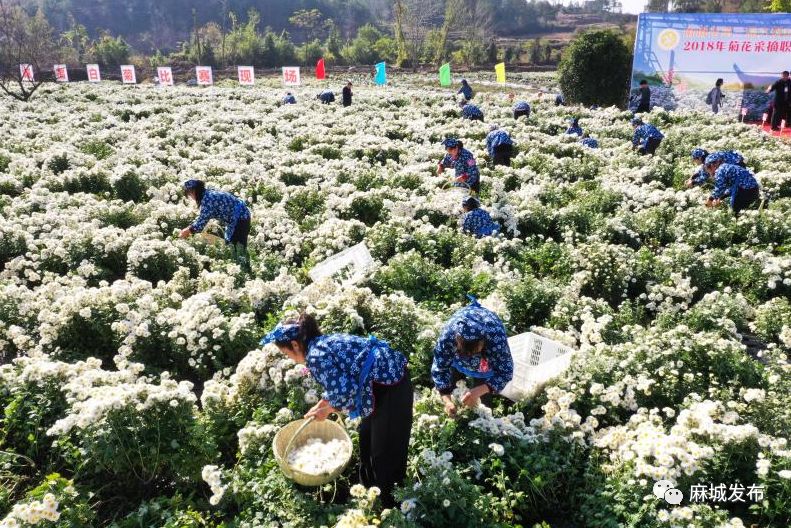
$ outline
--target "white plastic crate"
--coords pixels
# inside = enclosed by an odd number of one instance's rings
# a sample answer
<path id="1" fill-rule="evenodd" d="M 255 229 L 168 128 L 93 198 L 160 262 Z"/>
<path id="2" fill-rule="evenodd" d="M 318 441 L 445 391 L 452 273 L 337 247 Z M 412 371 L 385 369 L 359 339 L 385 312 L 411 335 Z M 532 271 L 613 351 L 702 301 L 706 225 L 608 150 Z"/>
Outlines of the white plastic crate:
<path id="1" fill-rule="evenodd" d="M 512 337 L 508 340 L 514 364 L 514 373 L 513 378 L 506 386 L 500 394 L 514 401 L 518 401 L 534 396 L 546 382 L 564 372 L 569 367 L 574 350 L 562 344 L 531 332 L 527 332 Z"/>
<path id="2" fill-rule="evenodd" d="M 327 277 L 332 277 L 338 280 L 344 285 L 354 284 L 366 276 L 367 272 L 374 263 L 373 259 L 365 243 L 360 243 L 330 257 L 314 266 L 309 272 L 309 276 L 315 282 Z"/>

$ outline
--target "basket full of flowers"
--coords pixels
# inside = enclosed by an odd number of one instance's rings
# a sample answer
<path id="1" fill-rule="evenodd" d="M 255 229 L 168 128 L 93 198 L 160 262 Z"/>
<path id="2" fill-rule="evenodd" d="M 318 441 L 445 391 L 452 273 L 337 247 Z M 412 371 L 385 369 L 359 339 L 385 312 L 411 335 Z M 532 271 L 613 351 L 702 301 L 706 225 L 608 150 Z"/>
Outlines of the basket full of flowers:
<path id="1" fill-rule="evenodd" d="M 331 482 L 341 475 L 350 461 L 353 449 L 351 438 L 341 423 L 329 420 L 317 421 L 311 418 L 292 421 L 277 432 L 273 440 L 273 453 L 280 468 L 287 477 L 304 486 L 319 486 Z"/>

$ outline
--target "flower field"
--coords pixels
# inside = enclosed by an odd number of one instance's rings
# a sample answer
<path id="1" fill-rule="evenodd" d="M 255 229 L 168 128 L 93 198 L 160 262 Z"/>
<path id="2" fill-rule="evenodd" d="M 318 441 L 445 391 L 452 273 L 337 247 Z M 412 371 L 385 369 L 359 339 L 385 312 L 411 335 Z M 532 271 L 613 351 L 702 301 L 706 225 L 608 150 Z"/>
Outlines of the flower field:
<path id="1" fill-rule="evenodd" d="M 554 97 L 513 90 L 533 105 L 531 118 L 514 122 L 504 90 L 482 85 L 474 101 L 484 112 L 486 123 L 462 121 L 451 90 L 432 87 L 433 80 L 397 75 L 386 89 L 355 78 L 353 107 L 318 104 L 318 84 L 295 89 L 298 105 L 279 105 L 284 90 L 269 79 L 248 90 L 229 83 L 207 88 L 70 84 L 45 87 L 30 104 L 0 100 L 0 451 L 0 527 L 295 527 L 333 526 L 454 527 L 786 527 L 791 525 L 791 246 L 791 147 L 757 130 L 708 113 L 655 111 L 644 117 L 667 136 L 653 158 L 632 153 L 629 112 L 554 106 Z M 271 439 L 281 426 L 301 416 L 318 400 L 322 388 L 274 347 L 257 342 L 287 312 L 304 309 L 315 313 L 325 332 L 372 333 L 408 356 L 417 397 L 407 480 L 396 492 L 401 508 L 381 511 L 376 490 L 358 486 L 354 461 L 337 482 L 318 488 L 297 487 L 278 470 Z M 530 330 L 578 349 L 570 368 L 532 400 L 464 411 L 449 419 L 429 377 L 433 347 L 444 322 L 471 293 L 502 317 L 510 336 Z M 198 213 L 180 189 L 190 177 L 242 196 L 252 211 L 250 242 L 253 276 L 243 274 L 226 247 L 176 236 Z M 705 209 L 707 189 L 683 187 L 694 168 L 688 153 L 694 147 L 739 150 L 773 199 L 769 209 L 732 216 L 726 208 Z M 499 236 L 477 239 L 459 230 L 460 195 L 436 169 L 447 134 L 462 139 L 481 165 L 481 203 L 503 227 Z M 326 257 L 364 241 L 376 263 L 356 285 L 311 281 L 307 272 Z M 510 167 L 491 167 L 484 146 L 489 122 L 509 130 L 519 149 Z M 588 149 L 562 133 L 571 114 L 602 148 Z M 668 480 L 685 495 L 681 504 L 670 504 L 652 492 L 658 480 Z M 551 87 L 550 75 L 524 76 L 522 82 Z"/>

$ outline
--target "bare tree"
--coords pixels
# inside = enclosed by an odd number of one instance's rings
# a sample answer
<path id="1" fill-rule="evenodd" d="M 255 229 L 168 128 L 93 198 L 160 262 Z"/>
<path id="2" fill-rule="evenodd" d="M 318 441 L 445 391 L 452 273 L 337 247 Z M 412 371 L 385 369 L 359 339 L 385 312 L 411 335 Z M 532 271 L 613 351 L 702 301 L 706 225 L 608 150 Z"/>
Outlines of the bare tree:
<path id="1" fill-rule="evenodd" d="M 408 64 L 415 68 L 420 62 L 426 42 L 426 37 L 438 22 L 443 9 L 441 0 L 393 0 L 393 9 L 394 32 L 398 49 L 398 65 Z"/>
<path id="2" fill-rule="evenodd" d="M 44 81 L 42 66 L 46 65 L 47 69 L 51 68 L 57 56 L 57 51 L 52 33 L 52 29 L 40 9 L 35 16 L 29 16 L 15 0 L 0 0 L 0 89 L 8 95 L 22 101 L 28 101 Z M 32 81 L 24 80 L 20 65 L 27 64 L 32 66 L 35 77 Z"/>

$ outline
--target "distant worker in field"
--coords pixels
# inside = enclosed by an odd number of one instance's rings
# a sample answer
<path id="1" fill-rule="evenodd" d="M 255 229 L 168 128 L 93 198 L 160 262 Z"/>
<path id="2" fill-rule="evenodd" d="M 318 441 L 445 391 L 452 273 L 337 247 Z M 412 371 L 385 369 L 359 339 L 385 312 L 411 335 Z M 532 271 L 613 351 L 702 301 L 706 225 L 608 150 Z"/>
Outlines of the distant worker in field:
<path id="1" fill-rule="evenodd" d="M 703 148 L 696 148 L 691 151 L 692 162 L 700 166 L 692 177 L 685 181 L 685 185 L 688 189 L 694 186 L 700 186 L 705 184 L 709 180 L 710 176 L 705 166 L 705 159 L 711 154 Z M 713 154 L 721 155 L 724 163 L 737 165 L 746 169 L 746 164 L 742 155 L 733 151 L 720 151 Z"/>
<path id="2" fill-rule="evenodd" d="M 724 156 L 718 153 L 708 155 L 705 161 L 705 166 L 709 174 L 714 180 L 714 189 L 706 202 L 706 207 L 714 207 L 720 204 L 725 197 L 730 195 L 730 206 L 734 214 L 738 215 L 740 211 L 749 207 L 759 201 L 760 197 L 759 185 L 752 172 L 747 169 L 734 164 L 725 163 Z"/>
<path id="3" fill-rule="evenodd" d="M 475 408 L 483 396 L 485 404 L 491 405 L 492 394 L 496 394 L 503 390 L 513 377 L 513 360 L 508 342 L 505 328 L 500 318 L 493 312 L 481 306 L 474 297 L 470 296 L 471 304 L 457 311 L 447 322 L 441 333 L 434 350 L 434 356 L 431 372 L 432 379 L 444 403 L 445 412 L 450 416 L 454 416 L 457 410 L 451 396 L 457 381 L 470 378 L 478 384 L 467 391 L 460 400 L 466 407 Z"/>
<path id="4" fill-rule="evenodd" d="M 473 98 L 474 94 L 473 90 L 466 79 L 461 79 L 461 87 L 457 93 L 463 95 L 464 101 L 469 101 Z"/>
<path id="5" fill-rule="evenodd" d="M 514 119 L 518 119 L 523 116 L 526 118 L 529 118 L 531 110 L 529 103 L 525 101 L 518 101 L 513 107 L 513 113 Z"/>
<path id="6" fill-rule="evenodd" d="M 461 111 L 461 115 L 462 119 L 466 119 L 474 121 L 484 121 L 484 117 L 483 113 L 480 108 L 465 101 L 460 102 Z"/>
<path id="7" fill-rule="evenodd" d="M 490 158 L 495 166 L 510 166 L 514 143 L 509 134 L 505 131 L 501 129 L 495 123 L 489 126 L 489 132 L 486 138 L 486 147 Z"/>
<path id="8" fill-rule="evenodd" d="M 579 118 L 569 118 L 569 122 L 570 124 L 565 133 L 567 135 L 574 135 L 581 136 L 583 135 L 583 131 L 579 123 Z"/>
<path id="9" fill-rule="evenodd" d="M 718 78 L 715 83 L 715 86 L 711 89 L 706 98 L 706 104 L 712 105 L 711 106 L 713 113 L 717 114 L 722 107 L 723 103 L 724 95 L 721 88 L 724 82 L 723 78 Z"/>
<path id="10" fill-rule="evenodd" d="M 480 207 L 480 202 L 475 198 L 470 196 L 465 198 L 462 202 L 462 209 L 464 213 L 462 224 L 462 231 L 472 234 L 477 238 L 499 234 L 500 227 L 498 223 L 493 221 L 489 213 Z"/>
<path id="11" fill-rule="evenodd" d="M 437 169 L 437 174 L 442 174 L 445 168 L 453 168 L 455 172 L 454 186 L 466 187 L 477 193 L 480 189 L 480 173 L 475 159 L 472 153 L 468 150 L 464 148 L 462 142 L 455 138 L 447 138 L 442 143 L 446 149 L 446 154 L 440 162 Z"/>
<path id="12" fill-rule="evenodd" d="M 593 149 L 598 149 L 599 145 L 597 140 L 591 137 L 589 133 L 585 132 L 582 136 L 579 141 L 583 146 Z"/>
<path id="13" fill-rule="evenodd" d="M 296 104 L 297 102 L 295 97 L 291 92 L 287 92 L 285 96 L 283 97 L 282 102 L 284 104 Z"/>
<path id="14" fill-rule="evenodd" d="M 247 247 L 251 221 L 251 213 L 243 200 L 229 193 L 206 187 L 204 181 L 192 179 L 185 182 L 183 186 L 186 195 L 194 200 L 200 209 L 199 215 L 191 225 L 180 231 L 180 238 L 187 238 L 196 233 L 202 232 L 209 220 L 216 219 L 225 226 L 225 234 L 224 239 L 227 245 L 230 245 L 233 257 L 246 273 L 251 272 Z"/>
<path id="15" fill-rule="evenodd" d="M 631 123 L 634 128 L 634 133 L 632 141 L 633 150 L 637 150 L 639 154 L 644 155 L 649 154 L 653 155 L 660 144 L 664 136 L 657 128 L 650 124 L 643 123 L 642 119 L 636 117 L 631 120 Z"/>
<path id="16" fill-rule="evenodd" d="M 329 104 L 335 101 L 334 93 L 331 90 L 327 89 L 317 95 L 317 99 L 319 99 L 322 104 Z"/>
<path id="17" fill-rule="evenodd" d="M 648 81 L 644 79 L 639 82 L 639 102 L 635 113 L 643 113 L 650 112 L 650 107 L 651 91 L 648 85 Z"/>
<path id="18" fill-rule="evenodd" d="M 780 78 L 767 89 L 766 94 L 774 92 L 773 107 L 771 123 L 771 128 L 774 132 L 780 130 L 781 121 L 787 119 L 789 102 L 791 95 L 791 80 L 789 77 L 789 71 L 783 71 Z"/>
<path id="19" fill-rule="evenodd" d="M 555 105 L 558 106 L 565 106 L 565 99 L 562 93 L 557 93 L 555 99 Z"/>
<path id="20" fill-rule="evenodd" d="M 342 105 L 345 107 L 351 106 L 352 102 L 352 82 L 348 80 L 346 85 L 342 91 Z"/>

